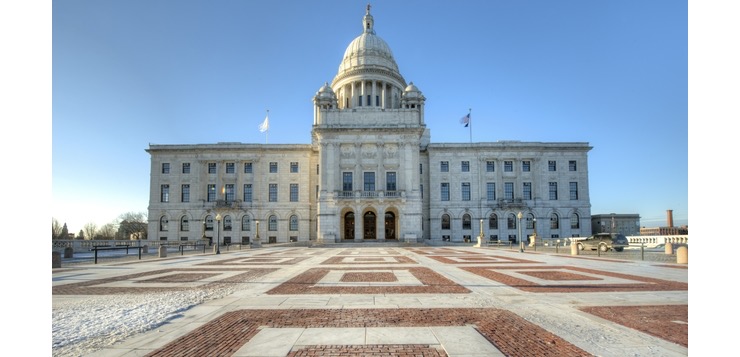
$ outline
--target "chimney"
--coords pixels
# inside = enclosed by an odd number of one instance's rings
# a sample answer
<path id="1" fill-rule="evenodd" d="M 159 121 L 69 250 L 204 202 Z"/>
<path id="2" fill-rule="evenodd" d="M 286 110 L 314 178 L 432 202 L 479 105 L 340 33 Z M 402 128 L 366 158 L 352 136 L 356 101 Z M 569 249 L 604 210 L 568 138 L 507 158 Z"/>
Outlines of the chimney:
<path id="1" fill-rule="evenodd" d="M 672 210 L 667 210 L 667 226 L 669 227 L 673 227 L 673 221 Z"/>

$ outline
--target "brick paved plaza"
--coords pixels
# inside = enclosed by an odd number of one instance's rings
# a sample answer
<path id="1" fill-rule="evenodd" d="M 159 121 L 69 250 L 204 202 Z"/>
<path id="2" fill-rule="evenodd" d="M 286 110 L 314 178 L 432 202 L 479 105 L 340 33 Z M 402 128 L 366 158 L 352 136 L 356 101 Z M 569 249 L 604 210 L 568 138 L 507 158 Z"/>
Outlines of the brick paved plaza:
<path id="1" fill-rule="evenodd" d="M 467 356 L 688 356 L 688 265 L 562 255 L 499 248 L 343 245 L 336 247 L 269 247 L 144 260 L 58 268 L 53 270 L 53 306 L 104 296 L 143 296 L 155 292 L 195 292 L 229 286 L 230 294 L 184 310 L 179 317 L 87 355 L 96 356 Z"/>

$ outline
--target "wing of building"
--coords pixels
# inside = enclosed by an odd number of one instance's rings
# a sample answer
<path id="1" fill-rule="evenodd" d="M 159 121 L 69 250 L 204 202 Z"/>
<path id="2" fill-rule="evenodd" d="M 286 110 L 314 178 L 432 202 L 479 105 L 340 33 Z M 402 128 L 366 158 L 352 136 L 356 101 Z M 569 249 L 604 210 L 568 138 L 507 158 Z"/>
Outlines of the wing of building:
<path id="1" fill-rule="evenodd" d="M 447 241 L 461 242 L 478 236 L 482 227 L 485 238 L 519 242 L 518 224 L 522 225 L 522 234 L 553 238 L 590 235 L 591 227 L 587 153 L 592 149 L 587 142 L 531 142 L 509 141 L 465 143 L 432 143 L 424 119 L 425 97 L 416 85 L 406 82 L 387 43 L 375 33 L 373 18 L 368 9 L 362 20 L 362 32 L 348 45 L 332 83 L 321 86 L 315 95 L 311 144 L 270 144 L 224 143 L 192 145 L 150 145 L 146 151 L 151 155 L 151 174 L 148 239 L 174 241 L 210 239 L 233 243 L 248 242 L 259 232 L 262 242 L 316 241 L 321 242 L 377 241 L 410 239 L 431 244 Z"/>

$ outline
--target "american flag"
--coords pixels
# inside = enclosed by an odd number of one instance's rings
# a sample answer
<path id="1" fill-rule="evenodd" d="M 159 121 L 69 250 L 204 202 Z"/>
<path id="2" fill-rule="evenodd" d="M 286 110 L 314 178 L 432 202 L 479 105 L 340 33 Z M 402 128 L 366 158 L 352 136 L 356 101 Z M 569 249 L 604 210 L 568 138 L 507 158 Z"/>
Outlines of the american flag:
<path id="1" fill-rule="evenodd" d="M 463 126 L 467 127 L 469 126 L 470 120 L 470 113 L 468 113 L 468 114 L 461 118 L 460 121 L 461 124 L 466 124 Z"/>

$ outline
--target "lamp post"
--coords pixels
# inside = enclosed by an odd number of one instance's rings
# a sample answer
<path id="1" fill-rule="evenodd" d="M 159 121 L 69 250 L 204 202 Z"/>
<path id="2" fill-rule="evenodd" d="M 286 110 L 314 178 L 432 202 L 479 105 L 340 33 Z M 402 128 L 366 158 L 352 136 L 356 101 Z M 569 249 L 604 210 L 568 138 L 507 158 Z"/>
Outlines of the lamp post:
<path id="1" fill-rule="evenodd" d="M 533 242 L 534 249 L 536 252 L 536 241 L 537 237 L 536 222 L 537 221 L 536 217 L 533 217 L 533 227 L 534 231 L 532 240 Z"/>
<path id="2" fill-rule="evenodd" d="M 216 216 L 217 225 L 216 230 L 217 228 L 216 234 L 217 232 L 217 242 L 215 254 L 220 254 L 220 224 L 221 216 L 222 215 L 218 214 Z"/>
<path id="3" fill-rule="evenodd" d="M 517 214 L 518 222 L 518 229 L 520 244 L 520 252 L 524 252 L 524 241 L 522 235 L 521 220 L 523 216 L 523 215 L 521 211 Z"/>

